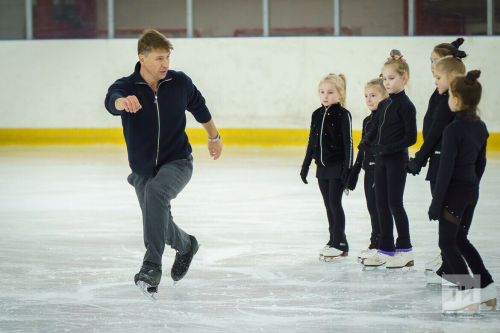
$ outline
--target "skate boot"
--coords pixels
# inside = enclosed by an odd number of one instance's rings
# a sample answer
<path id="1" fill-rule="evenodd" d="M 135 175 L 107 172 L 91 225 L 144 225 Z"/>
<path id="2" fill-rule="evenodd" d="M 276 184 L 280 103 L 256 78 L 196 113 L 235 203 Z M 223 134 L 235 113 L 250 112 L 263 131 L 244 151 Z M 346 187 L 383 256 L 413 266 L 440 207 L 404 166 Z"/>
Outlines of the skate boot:
<path id="1" fill-rule="evenodd" d="M 180 280 L 186 275 L 191 263 L 194 256 L 197 252 L 200 246 L 194 236 L 189 236 L 191 241 L 191 248 L 189 252 L 183 255 L 179 254 L 179 252 L 176 253 L 175 260 L 172 267 L 171 272 L 171 276 L 175 283 Z"/>
<path id="2" fill-rule="evenodd" d="M 370 248 L 360 251 L 357 256 L 359 261 L 362 263 L 365 259 L 373 257 L 378 251 L 378 249 L 372 248 Z"/>
<path id="3" fill-rule="evenodd" d="M 343 251 L 338 249 L 334 247 L 329 247 L 329 248 L 323 251 L 323 260 L 326 262 L 331 262 L 329 261 L 340 259 L 348 256 L 348 252 Z"/>
<path id="4" fill-rule="evenodd" d="M 392 259 L 392 256 L 379 252 L 378 252 L 373 256 L 364 260 L 363 263 L 364 264 L 363 271 L 374 271 L 381 270 L 377 268 L 385 264 Z"/>
<path id="5" fill-rule="evenodd" d="M 450 282 L 440 276 L 435 272 L 431 272 L 426 278 L 427 285 L 426 289 L 437 290 L 441 290 L 445 287 L 453 288 L 457 288 L 457 285 Z"/>
<path id="6" fill-rule="evenodd" d="M 401 251 L 397 251 L 395 255 L 386 263 L 387 273 L 395 273 L 411 271 L 411 269 L 414 265 L 414 258 L 413 251 L 412 250 L 405 252 Z"/>
<path id="7" fill-rule="evenodd" d="M 495 287 L 494 283 L 490 283 L 487 287 L 479 289 L 481 293 L 481 304 L 485 303 L 488 307 L 489 306 L 495 307 L 497 303 L 497 291 Z"/>
<path id="8" fill-rule="evenodd" d="M 467 290 L 460 290 L 453 296 L 451 300 L 448 301 L 443 304 L 443 311 L 458 311 L 467 308 L 471 310 L 478 310 L 481 302 L 481 289 L 469 289 Z"/>
<path id="9" fill-rule="evenodd" d="M 328 243 L 326 246 L 321 249 L 320 248 L 319 255 L 319 260 L 322 261 L 323 259 L 323 253 L 327 250 L 328 250 L 330 246 Z"/>
<path id="10" fill-rule="evenodd" d="M 134 280 L 135 283 L 148 298 L 155 302 L 154 294 L 158 292 L 158 286 L 160 282 L 162 273 L 161 265 L 155 264 L 147 261 L 143 263 L 143 264 L 139 273 L 135 275 Z"/>
<path id="11" fill-rule="evenodd" d="M 430 272 L 434 272 L 438 270 L 441 267 L 442 263 L 442 257 L 440 253 L 434 260 L 425 264 L 426 274 L 429 274 Z"/>

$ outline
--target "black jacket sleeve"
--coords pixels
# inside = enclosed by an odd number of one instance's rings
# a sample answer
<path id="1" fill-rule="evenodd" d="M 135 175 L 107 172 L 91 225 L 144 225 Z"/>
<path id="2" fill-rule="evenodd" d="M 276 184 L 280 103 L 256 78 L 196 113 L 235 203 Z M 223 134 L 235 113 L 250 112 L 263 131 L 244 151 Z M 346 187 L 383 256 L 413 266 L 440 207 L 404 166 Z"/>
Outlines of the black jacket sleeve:
<path id="1" fill-rule="evenodd" d="M 123 98 L 129 96 L 133 94 L 130 84 L 126 78 L 123 78 L 116 81 L 109 87 L 108 92 L 105 99 L 105 106 L 109 113 L 113 115 L 120 115 L 127 111 L 118 111 L 115 106 L 115 101 L 119 98 Z"/>
<path id="2" fill-rule="evenodd" d="M 371 129 L 367 132 L 366 131 L 365 136 L 364 138 L 368 140 L 372 144 L 376 139 L 379 127 L 379 119 L 381 112 L 379 111 L 377 113 L 372 120 L 373 122 Z M 385 104 L 389 99 L 390 98 L 386 98 L 379 103 L 378 110 L 379 110 L 381 110 L 384 106 L 385 108 Z"/>
<path id="3" fill-rule="evenodd" d="M 358 152 L 357 157 L 351 171 L 352 173 L 359 174 L 362 167 L 364 157 L 365 153 L 363 150 L 359 149 Z M 366 134 L 365 130 L 366 124 L 368 120 L 368 117 L 363 120 L 362 129 L 362 135 L 361 139 L 365 138 Z"/>
<path id="4" fill-rule="evenodd" d="M 352 128 L 352 119 L 351 115 L 349 111 L 345 110 L 342 119 L 342 135 L 344 146 L 344 150 L 345 160 L 344 166 L 351 170 L 353 163 L 353 151 Z"/>
<path id="5" fill-rule="evenodd" d="M 455 162 L 459 145 L 461 140 L 456 132 L 451 127 L 447 127 L 443 134 L 443 145 L 436 184 L 431 205 L 440 208 L 442 207 L 444 199 L 446 193 L 454 171 Z"/>
<path id="6" fill-rule="evenodd" d="M 429 130 L 433 121 L 433 117 L 435 109 L 435 98 L 436 90 L 431 96 L 429 100 L 428 107 L 427 111 L 424 117 L 422 133 L 425 139 L 429 132 Z"/>
<path id="7" fill-rule="evenodd" d="M 431 125 L 427 135 L 424 139 L 424 142 L 421 147 L 419 151 L 415 156 L 414 161 L 420 166 L 424 165 L 441 138 L 444 130 L 449 124 L 453 116 L 453 112 L 447 107 L 441 107 L 436 110 L 437 114 Z"/>
<path id="8" fill-rule="evenodd" d="M 417 140 L 416 110 L 413 104 L 410 104 L 400 111 L 401 113 L 400 115 L 403 120 L 403 122 L 405 133 L 403 139 L 397 142 L 386 145 L 387 150 L 389 154 L 391 154 L 405 149 L 415 144 Z"/>
<path id="9" fill-rule="evenodd" d="M 195 117 L 196 121 L 203 124 L 209 122 L 212 118 L 210 113 L 206 105 L 204 98 L 200 92 L 189 77 L 186 76 L 187 79 L 188 91 L 187 110 Z"/>
<path id="10" fill-rule="evenodd" d="M 486 150 L 487 142 L 485 142 L 479 154 L 475 163 L 475 172 L 480 182 L 486 166 Z M 489 133 L 488 136 L 489 138 Z"/>
<path id="11" fill-rule="evenodd" d="M 312 138 L 312 129 L 314 117 L 315 113 L 312 114 L 311 120 L 310 131 L 307 145 L 306 150 L 306 152 L 304 160 L 302 164 L 302 168 L 306 167 L 308 169 L 312 161 L 313 156 L 313 152 L 312 145 L 313 145 Z"/>

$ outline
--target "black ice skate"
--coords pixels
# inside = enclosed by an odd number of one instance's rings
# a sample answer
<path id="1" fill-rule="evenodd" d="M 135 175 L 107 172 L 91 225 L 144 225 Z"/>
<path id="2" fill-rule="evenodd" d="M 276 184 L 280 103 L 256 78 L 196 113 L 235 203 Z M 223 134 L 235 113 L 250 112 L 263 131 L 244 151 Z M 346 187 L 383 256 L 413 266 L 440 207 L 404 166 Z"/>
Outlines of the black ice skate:
<path id="1" fill-rule="evenodd" d="M 194 236 L 190 236 L 191 244 L 191 248 L 189 252 L 183 255 L 179 254 L 179 252 L 176 253 L 175 260 L 172 267 L 171 272 L 171 276 L 174 281 L 174 284 L 185 276 L 189 268 L 191 263 L 194 256 L 197 252 L 200 246 Z"/>
<path id="2" fill-rule="evenodd" d="M 135 275 L 134 280 L 135 283 L 148 298 L 155 302 L 154 294 L 158 292 L 158 286 L 160 282 L 162 273 L 161 266 L 156 264 L 145 261 L 143 264 L 139 273 Z"/>

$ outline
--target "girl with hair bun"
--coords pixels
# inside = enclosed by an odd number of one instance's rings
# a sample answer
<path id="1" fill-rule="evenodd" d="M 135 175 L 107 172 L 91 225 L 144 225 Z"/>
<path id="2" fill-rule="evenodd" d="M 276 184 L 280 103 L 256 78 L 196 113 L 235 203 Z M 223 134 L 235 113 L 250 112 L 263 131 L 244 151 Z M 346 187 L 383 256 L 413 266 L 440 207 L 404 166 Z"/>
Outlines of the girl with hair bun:
<path id="1" fill-rule="evenodd" d="M 453 119 L 453 114 L 448 106 L 448 91 L 449 81 L 453 75 L 460 74 L 465 74 L 465 67 L 461 60 L 468 55 L 463 51 L 458 49 L 464 42 L 464 38 L 459 38 L 450 43 L 442 43 L 435 46 L 430 56 L 432 73 L 436 78 L 436 86 L 440 81 L 443 86 L 440 92 L 437 88 L 430 98 L 428 108 L 424 118 L 422 131 L 424 142 L 419 152 L 416 153 L 415 158 L 410 161 L 407 167 L 407 172 L 415 175 L 419 174 L 421 168 L 425 166 L 429 159 L 429 165 L 426 177 L 426 180 L 430 182 L 431 196 L 435 186 L 440 159 L 441 145 L 441 139 L 444 129 Z M 440 253 L 435 259 L 425 265 L 427 271 L 435 272 L 442 266 L 442 257 Z M 442 280 L 435 274 L 431 273 L 428 282 L 433 283 L 437 283 Z M 437 64 L 443 57 L 448 59 L 439 66 Z M 439 67 L 439 76 L 436 77 L 436 66 Z"/>
<path id="2" fill-rule="evenodd" d="M 443 132 L 441 159 L 432 201 L 429 210 L 429 220 L 439 220 L 439 244 L 443 257 L 443 267 L 438 272 L 444 279 L 458 285 L 459 290 L 452 299 L 442 305 L 445 311 L 454 311 L 466 308 L 473 309 L 478 309 L 479 304 L 484 303 L 489 306 L 495 306 L 497 293 L 491 275 L 485 267 L 481 257 L 475 248 L 467 238 L 479 194 L 479 184 L 486 166 L 486 153 L 487 139 L 489 135 L 485 124 L 477 114 L 477 106 L 480 100 L 482 88 L 478 80 L 481 71 L 469 71 L 466 75 L 457 75 L 450 82 L 448 103 L 451 110 L 456 113 L 455 119 Z M 469 275 L 467 264 L 473 273 L 473 277 Z"/>
<path id="3" fill-rule="evenodd" d="M 350 112 L 345 109 L 346 93 L 346 77 L 342 74 L 338 75 L 331 73 L 321 80 L 318 89 L 318 95 L 322 106 L 313 112 L 308 143 L 300 174 L 302 181 L 307 184 L 307 174 L 313 158 L 317 166 L 316 175 L 327 213 L 330 237 L 326 246 L 320 250 L 320 260 L 328 261 L 336 257 L 344 257 L 348 255 L 349 248 L 345 233 L 345 216 L 342 204 L 342 196 L 353 161 L 352 132 L 352 120 Z"/>
<path id="4" fill-rule="evenodd" d="M 364 151 L 359 149 L 356 161 L 354 164 L 348 179 L 348 186 L 349 190 L 354 190 L 356 186 L 361 167 L 364 169 L 364 191 L 368 210 L 370 215 L 372 230 L 370 240 L 370 244 L 367 249 L 363 250 L 358 254 L 358 259 L 363 260 L 369 258 L 376 254 L 378 250 L 380 233 L 380 227 L 374 187 L 375 161 L 375 155 L 371 149 Z M 382 78 L 377 78 L 368 82 L 365 87 L 365 101 L 368 108 L 371 112 L 363 121 L 362 128 L 362 139 L 366 137 L 367 133 L 372 129 L 378 110 L 378 106 L 380 102 L 389 96 L 384 85 Z"/>
<path id="5" fill-rule="evenodd" d="M 408 159 L 408 148 L 417 142 L 416 108 L 403 90 L 410 77 L 409 66 L 399 50 L 392 50 L 391 55 L 386 62 L 382 70 L 383 81 L 389 97 L 379 103 L 376 117 L 372 128 L 361 142 L 358 148 L 366 152 L 371 146 L 376 155 L 375 168 L 375 192 L 381 233 L 377 253 L 372 257 L 364 260 L 364 266 L 380 266 L 386 264 L 386 268 L 391 269 L 414 266 L 414 259 L 410 237 L 408 217 L 403 204 L 403 197 L 407 174 L 405 170 L 405 164 Z M 395 220 L 398 236 L 395 246 L 393 231 L 394 225 Z"/>

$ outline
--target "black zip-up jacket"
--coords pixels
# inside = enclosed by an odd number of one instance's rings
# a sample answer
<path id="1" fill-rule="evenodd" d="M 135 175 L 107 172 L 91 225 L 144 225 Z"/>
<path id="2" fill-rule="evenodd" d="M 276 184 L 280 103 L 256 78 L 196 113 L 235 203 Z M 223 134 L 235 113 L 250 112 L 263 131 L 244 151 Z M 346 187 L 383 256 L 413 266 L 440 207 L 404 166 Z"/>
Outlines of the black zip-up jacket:
<path id="1" fill-rule="evenodd" d="M 315 163 L 320 166 L 330 166 L 337 162 L 344 162 L 344 168 L 351 169 L 353 161 L 352 130 L 352 120 L 350 112 L 337 103 L 332 105 L 327 108 L 323 106 L 314 111 L 312 116 L 310 132 L 304 161 L 302 167 L 309 167 L 313 158 L 315 159 Z"/>
<path id="2" fill-rule="evenodd" d="M 437 174 L 439 166 L 442 146 L 442 137 L 444 129 L 454 120 L 455 113 L 450 110 L 448 102 L 449 96 L 448 90 L 441 95 L 435 97 L 435 102 L 436 107 L 433 116 L 433 121 L 428 129 L 427 134 L 424 138 L 424 142 L 417 154 L 415 155 L 414 162 L 421 167 L 425 164 L 429 157 L 431 158 L 431 163 L 430 161 L 426 179 L 427 180 L 435 182 L 437 178 Z"/>
<path id="3" fill-rule="evenodd" d="M 443 135 L 443 144 L 441 154 L 441 162 L 439 166 L 438 176 L 431 206 L 438 209 L 442 207 L 446 193 L 450 186 L 463 186 L 473 188 L 478 188 L 486 165 L 486 153 L 487 139 L 489 136 L 485 123 L 481 120 L 473 122 L 466 120 L 461 113 L 457 113 L 454 121 L 445 128 Z"/>
<path id="4" fill-rule="evenodd" d="M 378 106 L 378 111 L 376 115 L 372 129 L 366 135 L 367 140 L 373 145 L 380 145 L 384 147 L 387 154 L 392 154 L 403 151 L 416 143 L 417 139 L 416 110 L 414 105 L 404 91 L 396 94 L 390 94 L 389 97 L 381 101 Z"/>
<path id="5" fill-rule="evenodd" d="M 428 134 L 429 130 L 433 121 L 434 113 L 438 105 L 436 101 L 439 96 L 440 96 L 438 90 L 436 89 L 431 96 L 429 100 L 428 107 L 428 108 L 424 117 L 423 124 L 422 133 L 424 139 Z"/>
<path id="6" fill-rule="evenodd" d="M 358 175 L 362 167 L 365 170 L 373 170 L 375 167 L 375 155 L 373 151 L 372 147 L 369 147 L 364 151 L 360 149 L 358 152 L 356 160 L 351 171 Z M 371 114 L 364 119 L 362 129 L 362 139 L 364 139 L 373 126 L 374 122 L 374 117 L 375 119 L 378 110 L 371 111 Z"/>
<path id="7" fill-rule="evenodd" d="M 165 78 L 159 81 L 158 88 L 156 94 L 140 74 L 141 64 L 137 62 L 134 73 L 129 76 L 119 79 L 109 87 L 105 100 L 105 107 L 111 114 L 122 118 L 123 131 L 128 151 L 129 164 L 133 172 L 140 174 L 146 174 L 155 175 L 160 166 L 171 161 L 186 158 L 192 151 L 185 129 L 186 125 L 186 110 L 192 113 L 196 120 L 200 123 L 205 123 L 211 120 L 211 115 L 205 104 L 205 100 L 187 75 L 182 72 L 169 70 Z M 137 113 L 131 113 L 124 111 L 118 111 L 115 107 L 116 99 L 126 97 L 130 95 L 136 96 L 142 107 Z"/>

